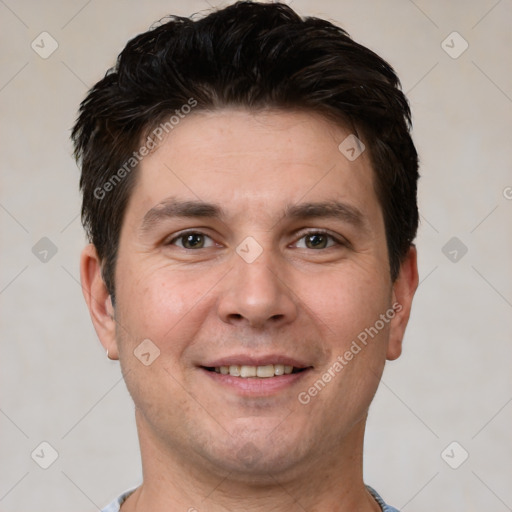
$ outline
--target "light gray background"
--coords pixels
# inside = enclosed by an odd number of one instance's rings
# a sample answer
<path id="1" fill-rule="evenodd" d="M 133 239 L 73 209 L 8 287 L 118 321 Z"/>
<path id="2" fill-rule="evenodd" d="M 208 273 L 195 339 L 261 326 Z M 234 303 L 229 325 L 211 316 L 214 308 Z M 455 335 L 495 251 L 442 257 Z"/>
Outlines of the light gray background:
<path id="1" fill-rule="evenodd" d="M 512 375 L 511 369 L 512 293 L 512 139 L 511 0 L 435 1 L 292 0 L 291 4 L 302 14 L 324 16 L 344 26 L 355 39 L 377 51 L 397 69 L 414 112 L 414 137 L 421 156 L 420 204 L 422 220 L 418 238 L 420 283 L 402 357 L 388 366 L 370 414 L 365 454 L 365 478 L 392 504 L 406 511 L 512 511 Z M 69 131 L 87 89 L 102 77 L 128 39 L 169 13 L 187 15 L 210 8 L 206 1 L 55 1 L 0 0 L 1 76 L 0 80 L 1 176 L 0 214 L 2 258 L 0 271 L 1 334 L 0 429 L 0 511 L 38 510 L 42 512 L 98 510 L 118 493 L 140 482 L 140 464 L 132 404 L 121 379 L 118 363 L 108 361 L 94 333 L 79 287 L 78 255 L 85 242 L 79 219 L 78 171 L 70 153 Z M 44 440 L 58 452 L 58 459 L 45 471 L 30 456 Z M 44 60 L 30 46 L 45 30 L 59 43 L 56 51 Z M 59 251 L 44 264 L 31 250 L 41 237 L 48 237 Z M 454 263 L 441 250 L 453 236 L 469 249 Z M 470 47 L 455 59 L 464 42 L 451 32 L 457 31 Z M 454 440 L 462 447 L 445 451 L 445 461 L 440 454 Z M 461 462 L 465 449 L 470 456 L 457 470 L 450 467 Z"/>

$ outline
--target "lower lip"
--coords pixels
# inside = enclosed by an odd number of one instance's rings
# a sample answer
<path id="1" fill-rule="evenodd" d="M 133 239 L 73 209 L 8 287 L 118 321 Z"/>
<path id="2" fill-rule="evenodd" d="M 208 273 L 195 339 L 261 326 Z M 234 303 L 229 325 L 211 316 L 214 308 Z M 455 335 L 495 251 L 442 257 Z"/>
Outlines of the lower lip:
<path id="1" fill-rule="evenodd" d="M 219 373 L 201 368 L 201 370 L 209 376 L 213 381 L 218 383 L 223 386 L 236 391 L 244 396 L 269 396 L 292 386 L 304 378 L 310 372 L 309 368 L 301 372 L 266 378 L 248 377 L 249 378 L 236 377 Z"/>

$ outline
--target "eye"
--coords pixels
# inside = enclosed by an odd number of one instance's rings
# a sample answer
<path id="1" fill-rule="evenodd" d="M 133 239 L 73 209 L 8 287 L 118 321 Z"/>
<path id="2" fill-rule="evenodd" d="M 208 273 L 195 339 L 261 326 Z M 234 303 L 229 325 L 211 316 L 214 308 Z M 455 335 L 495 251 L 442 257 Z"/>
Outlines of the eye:
<path id="1" fill-rule="evenodd" d="M 301 237 L 297 243 L 297 248 L 318 249 L 325 249 L 331 247 L 335 245 L 343 245 L 343 243 L 331 235 L 325 232 L 321 231 L 316 231 L 305 234 Z"/>
<path id="2" fill-rule="evenodd" d="M 212 247 L 214 244 L 213 240 L 208 236 L 202 233 L 198 232 L 186 232 L 188 233 L 183 233 L 169 241 L 168 245 L 176 245 L 179 247 L 186 249 L 200 249 L 210 247 Z"/>

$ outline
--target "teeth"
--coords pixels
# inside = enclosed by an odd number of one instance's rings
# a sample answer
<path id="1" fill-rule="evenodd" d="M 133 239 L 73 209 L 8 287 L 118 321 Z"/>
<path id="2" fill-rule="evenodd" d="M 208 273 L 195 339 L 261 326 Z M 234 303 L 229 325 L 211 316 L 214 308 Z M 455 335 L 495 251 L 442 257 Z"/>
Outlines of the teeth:
<path id="1" fill-rule="evenodd" d="M 275 369 L 274 365 L 267 365 L 265 366 L 260 366 L 256 367 L 256 373 L 257 377 L 267 378 L 269 377 L 273 377 L 275 374 Z"/>
<path id="2" fill-rule="evenodd" d="M 266 378 L 287 374 L 291 374 L 294 366 L 278 364 L 274 365 L 270 364 L 271 365 L 257 366 L 241 365 L 221 366 L 214 369 L 216 373 L 219 373 L 223 375 L 228 375 L 245 378 L 253 377 Z"/>
<path id="3" fill-rule="evenodd" d="M 274 365 L 274 374 L 277 375 L 283 375 L 285 372 L 285 366 L 280 364 L 276 364 L 278 365 Z M 290 372 L 287 373 L 291 373 L 291 370 Z M 293 370 L 293 367 L 292 368 Z"/>
<path id="4" fill-rule="evenodd" d="M 241 366 L 237 365 L 232 365 L 228 367 L 229 369 L 229 374 L 233 376 L 241 376 L 240 370 L 241 372 Z"/>
<path id="5" fill-rule="evenodd" d="M 257 373 L 258 367 L 242 365 L 240 371 L 240 376 L 244 378 L 251 377 L 256 377 Z"/>

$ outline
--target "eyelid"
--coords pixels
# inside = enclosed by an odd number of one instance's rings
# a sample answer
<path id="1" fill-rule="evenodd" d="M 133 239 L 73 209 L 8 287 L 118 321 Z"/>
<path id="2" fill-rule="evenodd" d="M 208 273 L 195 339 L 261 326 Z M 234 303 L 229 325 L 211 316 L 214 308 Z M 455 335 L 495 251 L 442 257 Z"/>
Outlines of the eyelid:
<path id="1" fill-rule="evenodd" d="M 337 245 L 342 246 L 351 247 L 351 243 L 343 236 L 325 229 L 319 228 L 308 228 L 299 231 L 295 234 L 296 240 L 295 244 L 299 240 L 303 239 L 305 236 L 317 234 L 323 235 L 328 237 L 334 241 Z"/>
<path id="2" fill-rule="evenodd" d="M 351 247 L 351 242 L 341 235 L 333 233 L 328 230 L 320 228 L 306 228 L 297 232 L 294 235 L 295 240 L 294 244 L 295 244 L 306 236 L 311 235 L 318 234 L 327 236 L 337 244 L 335 245 Z M 214 238 L 200 229 L 188 229 L 172 234 L 164 239 L 163 245 L 176 245 L 174 242 L 189 234 L 197 234 L 208 238 L 216 245 L 222 245 L 214 240 Z"/>
<path id="3" fill-rule="evenodd" d="M 165 238 L 162 245 L 177 245 L 173 243 L 189 234 L 195 234 L 203 236 L 210 239 L 214 244 L 219 245 L 213 238 L 213 237 L 204 232 L 199 229 L 188 229 L 175 233 Z M 185 250 L 190 250 L 189 248 Z"/>

